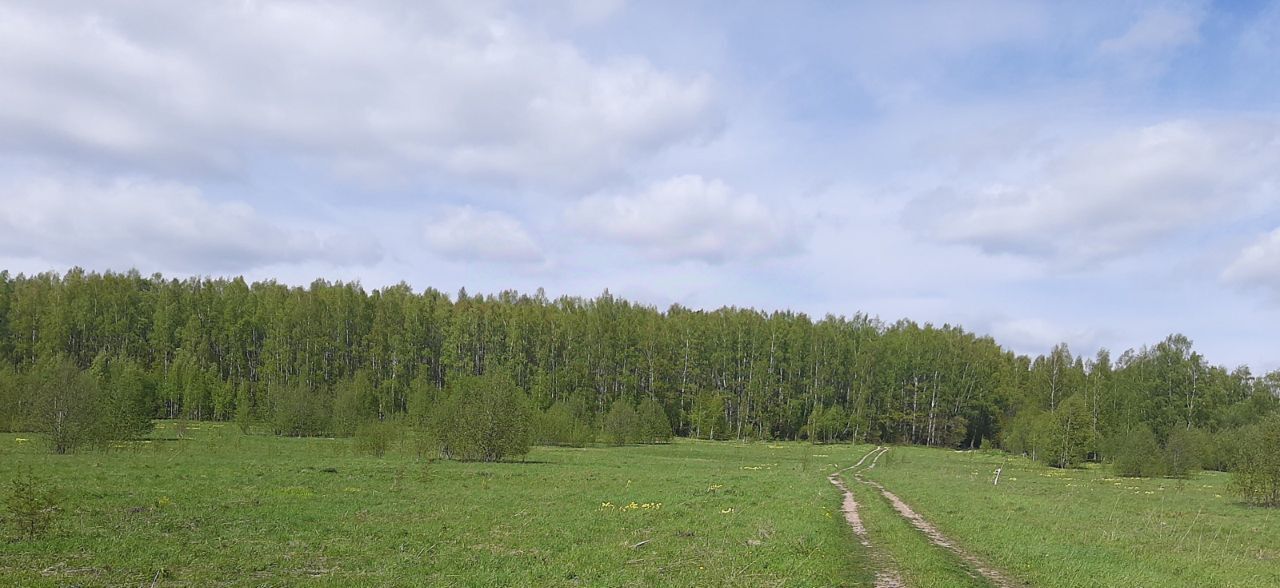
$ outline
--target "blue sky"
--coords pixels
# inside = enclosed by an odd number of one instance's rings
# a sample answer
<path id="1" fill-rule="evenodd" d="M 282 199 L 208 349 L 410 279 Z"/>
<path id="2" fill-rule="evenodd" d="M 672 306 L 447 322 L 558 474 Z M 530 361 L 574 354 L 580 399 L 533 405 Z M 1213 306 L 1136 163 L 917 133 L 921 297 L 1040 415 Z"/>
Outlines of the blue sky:
<path id="1" fill-rule="evenodd" d="M 1065 340 L 1076 353 L 1120 352 L 1181 331 L 1213 362 L 1268 370 L 1280 362 L 1280 2 L 644 2 L 565 0 L 519 4 L 485 0 L 466 2 L 0 2 L 0 265 L 18 273 L 81 267 L 189 275 L 242 275 L 306 284 L 316 277 L 487 292 L 509 289 L 589 296 L 605 290 L 655 306 L 747 306 L 959 324 L 1031 355 Z"/>

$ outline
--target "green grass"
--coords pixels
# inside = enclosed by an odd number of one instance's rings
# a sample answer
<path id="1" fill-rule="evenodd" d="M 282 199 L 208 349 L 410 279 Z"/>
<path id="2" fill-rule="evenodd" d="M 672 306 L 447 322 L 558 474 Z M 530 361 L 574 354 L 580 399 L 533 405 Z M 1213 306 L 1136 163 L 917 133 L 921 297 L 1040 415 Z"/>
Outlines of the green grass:
<path id="1" fill-rule="evenodd" d="M 1249 587 L 1280 585 L 1280 511 L 1246 506 L 1228 492 L 1228 474 L 1204 471 L 1187 480 L 1117 478 L 1100 465 L 1076 470 L 1057 470 L 1006 455 L 895 446 L 866 477 L 879 481 L 965 548 L 1017 578 L 1042 587 L 1117 586 L 1190 586 Z M 999 486 L 991 484 L 994 469 L 1005 466 Z"/>
<path id="2" fill-rule="evenodd" d="M 670 445 L 611 448 L 536 448 L 523 463 L 423 462 L 401 448 L 380 459 L 353 455 L 350 441 L 243 436 L 233 425 L 192 424 L 188 440 L 172 440 L 173 423 L 161 422 L 152 442 L 67 456 L 49 455 L 33 435 L 0 435 L 0 485 L 27 469 L 58 487 L 64 509 L 58 528 L 44 538 L 21 541 L 0 530 L 0 585 L 189 585 L 710 586 L 853 586 L 870 584 L 869 562 L 840 516 L 838 492 L 824 479 L 833 462 L 851 462 L 853 448 L 784 444 L 743 444 L 679 441 Z"/>
<path id="3" fill-rule="evenodd" d="M 877 570 L 839 513 L 840 496 L 824 475 L 863 456 L 871 447 L 681 441 L 669 445 L 610 448 L 536 448 L 523 463 L 483 464 L 417 460 L 406 442 L 381 459 L 354 455 L 349 440 L 291 439 L 242 434 L 232 425 L 192 423 L 188 440 L 173 440 L 173 423 L 161 421 L 152 441 L 67 456 L 50 455 L 35 435 L 0 435 L 0 485 L 27 470 L 57 486 L 63 511 L 56 529 L 40 539 L 22 540 L 0 526 L 0 586 L 120 585 L 201 586 L 210 585 L 869 586 Z M 1228 475 L 1205 472 L 1187 481 L 1115 478 L 1103 467 L 1060 471 L 1000 454 L 896 447 L 865 475 L 882 483 L 959 544 L 1009 575 L 1035 586 L 1280 586 L 1280 511 L 1243 505 L 1226 490 Z M 915 588 L 985 585 L 958 556 L 930 544 L 873 489 L 845 476 L 856 496 L 873 546 Z M 991 486 L 992 471 L 1004 465 L 1000 486 Z"/>
<path id="4" fill-rule="evenodd" d="M 859 504 L 859 511 L 873 549 L 880 551 L 886 561 L 894 567 L 907 585 L 917 588 L 956 588 L 988 586 L 985 581 L 977 577 L 959 557 L 951 552 L 933 545 L 926 536 L 899 515 L 890 503 L 876 489 L 860 483 L 851 475 L 845 475 L 845 482 Z"/>

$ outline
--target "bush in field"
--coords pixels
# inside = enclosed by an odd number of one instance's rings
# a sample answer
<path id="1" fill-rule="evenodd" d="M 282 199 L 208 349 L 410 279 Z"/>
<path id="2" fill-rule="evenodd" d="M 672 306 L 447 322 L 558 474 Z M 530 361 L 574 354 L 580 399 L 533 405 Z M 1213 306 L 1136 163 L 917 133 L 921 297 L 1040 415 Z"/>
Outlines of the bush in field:
<path id="1" fill-rule="evenodd" d="M 271 422 L 276 435 L 291 436 L 317 436 L 330 432 L 330 409 L 324 395 L 298 384 L 280 386 L 273 390 L 271 396 L 272 405 Z"/>
<path id="2" fill-rule="evenodd" d="M 1033 410 L 1024 410 L 1018 412 L 1016 416 L 1012 419 L 1004 436 L 1003 443 L 1004 449 L 1011 453 L 1026 455 L 1034 460 L 1040 461 L 1045 452 L 1049 436 L 1048 432 L 1052 425 L 1050 413 Z"/>
<path id="3" fill-rule="evenodd" d="M 1045 442 L 1044 460 L 1050 465 L 1061 468 L 1074 467 L 1085 461 L 1088 454 L 1095 444 L 1095 437 L 1090 425 L 1090 416 L 1082 395 L 1073 395 L 1060 403 L 1051 414 Z"/>
<path id="4" fill-rule="evenodd" d="M 1178 478 L 1186 478 L 1202 467 L 1203 456 L 1211 442 L 1210 436 L 1199 429 L 1189 429 L 1182 427 L 1175 427 L 1168 435 L 1162 454 L 1165 470 L 1165 475 Z"/>
<path id="5" fill-rule="evenodd" d="M 236 396 L 235 421 L 243 434 L 249 434 L 256 420 L 253 401 L 249 387 L 247 383 L 241 382 L 238 387 Z"/>
<path id="6" fill-rule="evenodd" d="M 98 432 L 103 439 L 137 439 L 153 431 L 153 420 L 158 404 L 153 385 L 145 370 L 135 361 L 126 357 L 112 356 L 102 353 L 94 361 L 89 371 L 95 380 L 99 395 L 96 403 Z"/>
<path id="7" fill-rule="evenodd" d="M 641 441 L 647 443 L 664 443 L 669 442 L 673 434 L 669 418 L 659 402 L 652 398 L 646 398 L 640 402 L 637 411 Z"/>
<path id="8" fill-rule="evenodd" d="M 0 366 L 0 431 L 18 431 L 23 429 L 23 417 L 28 411 L 21 392 L 20 379 L 11 366 Z"/>
<path id="9" fill-rule="evenodd" d="M 532 434 L 532 413 L 524 393 L 506 372 L 493 370 L 482 376 L 464 376 L 453 380 L 448 387 L 445 396 L 436 408 L 431 428 L 440 444 L 442 457 L 467 461 L 498 461 L 509 457 L 525 455 L 529 450 Z"/>
<path id="10" fill-rule="evenodd" d="M 28 374 L 26 387 L 32 399 L 32 416 L 30 424 L 35 430 L 45 433 L 53 452 L 61 454 L 72 452 L 83 445 L 100 441 L 102 437 L 97 400 L 98 392 L 95 380 L 82 371 L 67 357 L 60 355 L 49 355 L 41 358 Z"/>
<path id="11" fill-rule="evenodd" d="M 630 402 L 620 397 L 612 403 L 610 410 L 603 419 L 603 432 L 605 440 L 614 445 L 620 445 L 639 442 L 642 434 L 638 415 Z"/>
<path id="12" fill-rule="evenodd" d="M 353 449 L 357 454 L 378 457 L 382 457 L 397 439 L 399 431 L 397 426 L 391 422 L 373 419 L 365 422 L 355 427 L 353 434 Z"/>
<path id="13" fill-rule="evenodd" d="M 569 405 L 563 402 L 557 402 L 537 417 L 536 437 L 541 444 L 580 447 L 592 441 L 593 435 L 591 428 L 573 410 Z"/>
<path id="14" fill-rule="evenodd" d="M 361 424 L 379 417 L 376 394 L 368 370 L 358 370 L 354 376 L 337 383 L 334 388 L 333 429 L 334 434 L 340 436 L 351 436 Z"/>
<path id="15" fill-rule="evenodd" d="M 1139 426 L 1127 432 L 1110 438 L 1107 443 L 1108 449 L 1107 453 L 1117 474 L 1129 477 L 1151 477 L 1164 475 L 1165 466 L 1161 450 L 1153 433 L 1145 426 Z"/>
<path id="16" fill-rule="evenodd" d="M 49 483 L 28 473 L 15 477 L 8 485 L 6 494 L 4 498 L 5 520 L 21 537 L 31 539 L 41 536 L 51 528 L 55 518 L 59 512 L 56 490 L 51 487 Z"/>
<path id="17" fill-rule="evenodd" d="M 1237 439 L 1238 453 L 1233 468 L 1231 486 L 1235 492 L 1251 503 L 1267 506 L 1280 506 L 1280 415 L 1273 415 L 1260 423 L 1241 430 Z"/>

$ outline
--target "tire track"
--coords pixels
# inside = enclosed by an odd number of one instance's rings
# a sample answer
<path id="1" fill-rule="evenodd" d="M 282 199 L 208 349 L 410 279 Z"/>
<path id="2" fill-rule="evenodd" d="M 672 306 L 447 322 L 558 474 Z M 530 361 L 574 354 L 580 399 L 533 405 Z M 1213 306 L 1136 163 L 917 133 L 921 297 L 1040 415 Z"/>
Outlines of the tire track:
<path id="1" fill-rule="evenodd" d="M 942 533 L 932 524 L 912 509 L 903 501 L 879 483 L 863 478 L 860 471 L 854 471 L 853 476 L 861 483 L 876 489 L 887 499 L 898 513 L 920 531 L 935 545 L 951 551 L 968 564 L 979 574 L 998 588 L 1014 588 L 1021 585 L 976 556 L 960 547 Z M 880 457 L 889 451 L 887 447 L 880 447 L 872 452 L 879 451 L 864 472 L 874 468 Z"/>
<path id="2" fill-rule="evenodd" d="M 873 548 L 859 514 L 858 505 L 852 493 L 840 478 L 840 473 L 859 467 L 873 454 L 883 448 L 877 447 L 852 466 L 833 472 L 827 479 L 843 493 L 842 510 L 847 522 L 853 530 L 859 541 L 869 552 L 870 558 L 877 569 L 875 583 L 875 588 L 903 588 L 905 584 L 890 560 L 882 551 Z M 872 460 L 877 459 L 878 455 Z"/>

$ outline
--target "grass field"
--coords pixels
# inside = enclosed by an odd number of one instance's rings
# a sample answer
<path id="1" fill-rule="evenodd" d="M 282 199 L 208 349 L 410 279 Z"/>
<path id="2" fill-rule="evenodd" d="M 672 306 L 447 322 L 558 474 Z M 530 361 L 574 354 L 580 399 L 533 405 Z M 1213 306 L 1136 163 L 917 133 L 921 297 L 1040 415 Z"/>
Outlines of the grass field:
<path id="1" fill-rule="evenodd" d="M 966 549 L 1018 579 L 1042 587 L 1119 586 L 1141 587 L 1188 586 L 1242 587 L 1280 586 L 1280 511 L 1244 505 L 1227 490 L 1228 474 L 1204 471 L 1187 480 L 1115 478 L 1106 468 L 1094 465 L 1080 470 L 1058 470 L 1006 455 L 895 446 L 865 478 L 879 481 Z M 953 558 L 942 557 L 929 569 L 908 563 L 913 554 L 929 550 L 908 532 L 903 540 L 881 533 L 887 548 L 908 556 L 900 559 L 905 579 L 917 587 L 963 585 L 963 566 Z M 897 525 L 893 511 L 868 487 L 851 485 L 864 507 L 866 522 L 874 540 L 876 526 Z M 991 485 L 995 468 L 1004 467 L 999 486 Z"/>
<path id="2" fill-rule="evenodd" d="M 707 586 L 857 586 L 869 582 L 866 562 L 839 514 L 839 494 L 824 478 L 837 460 L 855 453 L 850 446 L 826 448 L 800 444 L 740 444 L 682 441 L 668 445 L 613 448 L 536 448 L 523 463 L 422 462 L 406 450 L 379 458 L 354 456 L 349 440 L 293 439 L 243 435 L 233 425 L 193 424 L 186 440 L 173 440 L 173 424 L 161 422 L 151 442 L 100 452 L 55 457 L 30 435 L 0 436 L 0 484 L 26 470 L 57 484 L 64 509 L 58 530 L 39 540 L 0 542 L 0 585 L 190 585 Z"/>
<path id="3" fill-rule="evenodd" d="M 192 424 L 185 440 L 174 440 L 173 423 L 161 422 L 151 441 L 69 456 L 52 456 L 33 435 L 0 436 L 0 484 L 28 471 L 56 485 L 63 510 L 56 530 L 37 540 L 17 540 L 8 529 L 0 543 L 0 585 L 39 586 L 88 585 L 201 586 L 211 585 L 870 586 L 879 562 L 889 561 L 916 588 L 986 585 L 959 556 L 935 546 L 900 517 L 879 493 L 849 476 L 874 552 L 860 546 L 839 514 L 840 496 L 824 475 L 868 453 L 870 446 L 678 441 L 669 445 L 610 448 L 536 448 L 523 463 L 482 464 L 419 460 L 406 446 L 380 458 L 353 455 L 350 441 L 243 435 L 233 425 Z M 1205 472 L 1188 481 L 1117 479 L 1101 468 L 1060 471 L 1001 454 L 896 447 L 863 476 L 885 485 L 964 548 L 1016 579 L 1035 586 L 1280 586 L 1280 512 L 1241 505 L 1226 491 L 1227 475 Z M 991 486 L 991 473 L 1004 466 L 1000 486 Z"/>

